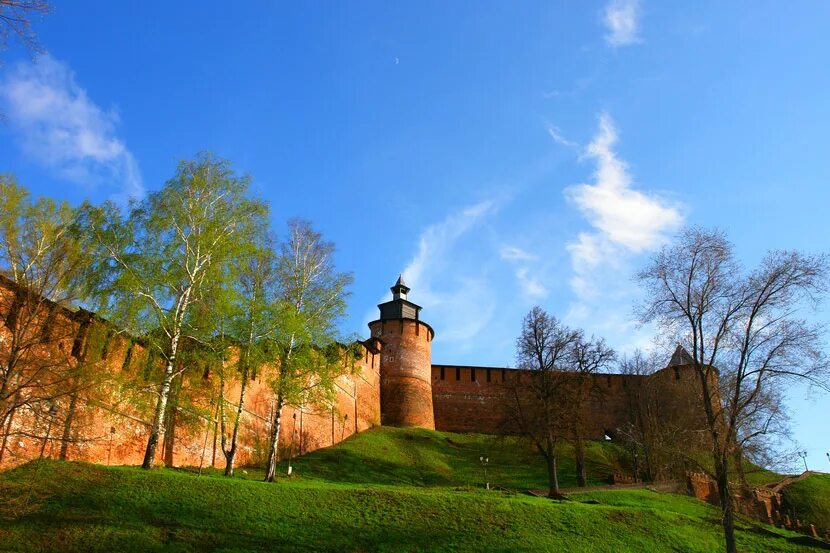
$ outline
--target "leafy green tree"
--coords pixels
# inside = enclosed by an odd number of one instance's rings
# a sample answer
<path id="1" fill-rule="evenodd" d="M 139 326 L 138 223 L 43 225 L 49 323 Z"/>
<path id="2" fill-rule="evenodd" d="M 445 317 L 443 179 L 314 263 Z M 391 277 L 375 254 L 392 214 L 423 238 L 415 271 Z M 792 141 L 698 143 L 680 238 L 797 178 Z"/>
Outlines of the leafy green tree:
<path id="1" fill-rule="evenodd" d="M 232 277 L 233 271 L 229 269 L 245 258 L 257 232 L 262 228 L 267 209 L 263 203 L 248 197 L 249 178 L 236 175 L 229 163 L 204 152 L 192 160 L 180 162 L 174 175 L 162 189 L 131 205 L 125 217 L 110 203 L 100 209 L 87 205 L 84 223 L 87 231 L 100 249 L 100 261 L 96 267 L 98 299 L 101 309 L 123 327 L 146 338 L 152 350 L 162 358 L 164 367 L 158 386 L 158 397 L 142 466 L 149 469 L 153 465 L 174 376 L 184 370 L 176 361 L 183 339 L 202 344 L 217 333 L 193 307 L 211 300 L 204 293 L 218 288 L 221 281 Z"/>
<path id="2" fill-rule="evenodd" d="M 14 414 L 24 408 L 30 411 L 35 420 L 54 417 L 56 401 L 77 391 L 80 366 L 75 325 L 55 322 L 65 306 L 70 306 L 82 298 L 84 281 L 87 270 L 82 239 L 72 232 L 77 213 L 69 204 L 42 197 L 33 201 L 26 189 L 19 185 L 12 176 L 0 176 L 0 281 L 0 313 L 2 317 L 0 330 L 0 459 L 3 454 Z M 42 355 L 43 350 L 49 351 L 51 355 Z"/>
<path id="3" fill-rule="evenodd" d="M 238 444 L 238 436 L 243 414 L 249 382 L 268 364 L 276 362 L 278 351 L 272 344 L 271 337 L 275 334 L 278 321 L 277 310 L 275 255 L 269 241 L 262 245 L 240 266 L 224 312 L 226 322 L 223 326 L 228 330 L 225 351 L 232 348 L 235 352 L 235 362 L 233 368 L 239 381 L 240 390 L 230 424 L 225 389 L 229 371 L 224 365 L 220 368 L 219 411 L 222 450 L 226 460 L 225 475 L 232 477 Z"/>
<path id="4" fill-rule="evenodd" d="M 343 363 L 344 350 L 336 344 L 337 331 L 335 323 L 346 311 L 347 286 L 351 283 L 351 275 L 336 272 L 333 261 L 334 245 L 328 242 L 305 221 L 291 220 L 288 235 L 280 246 L 276 265 L 277 307 L 276 315 L 278 322 L 271 337 L 277 350 L 278 369 L 272 383 L 275 396 L 275 407 L 270 439 L 265 481 L 273 481 L 275 476 L 284 405 L 327 405 L 333 401 L 336 378 L 351 368 L 349 362 Z"/>

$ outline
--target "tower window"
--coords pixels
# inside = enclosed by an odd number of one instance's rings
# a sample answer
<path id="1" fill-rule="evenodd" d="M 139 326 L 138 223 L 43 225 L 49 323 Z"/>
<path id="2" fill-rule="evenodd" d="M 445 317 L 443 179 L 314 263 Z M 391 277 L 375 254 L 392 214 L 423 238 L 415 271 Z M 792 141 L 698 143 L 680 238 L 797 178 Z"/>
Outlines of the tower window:
<path id="1" fill-rule="evenodd" d="M 460 381 L 461 370 L 457 366 L 456 371 L 456 381 Z"/>
<path id="2" fill-rule="evenodd" d="M 440 378 L 441 380 L 445 380 L 445 367 L 441 367 L 440 370 Z"/>
<path id="3" fill-rule="evenodd" d="M 488 368 L 486 372 L 486 380 L 488 383 L 491 382 L 491 369 Z"/>
<path id="4" fill-rule="evenodd" d="M 502 382 L 505 382 L 506 378 L 506 371 L 507 370 L 503 369 L 501 371 L 501 378 Z"/>
<path id="5" fill-rule="evenodd" d="M 474 368 L 472 368 L 470 369 L 471 373 L 471 381 L 475 382 L 476 380 L 476 372 Z"/>

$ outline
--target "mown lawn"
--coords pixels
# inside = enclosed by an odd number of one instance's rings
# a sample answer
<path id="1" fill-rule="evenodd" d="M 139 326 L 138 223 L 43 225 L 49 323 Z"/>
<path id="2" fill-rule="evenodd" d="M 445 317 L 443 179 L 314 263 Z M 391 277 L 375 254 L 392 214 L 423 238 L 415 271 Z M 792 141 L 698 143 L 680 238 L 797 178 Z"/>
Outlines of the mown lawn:
<path id="1" fill-rule="evenodd" d="M 572 501 L 559 502 L 517 494 L 507 494 L 466 487 L 431 487 L 331 482 L 319 479 L 283 479 L 270 484 L 240 478 L 226 479 L 215 475 L 199 477 L 190 472 L 161 469 L 150 471 L 129 467 L 111 467 L 44 460 L 0 474 L 0 549 L 6 551 L 298 551 L 592 551 L 603 552 L 652 551 L 709 552 L 721 549 L 717 510 L 687 497 L 638 490 L 575 494 Z M 742 552 L 810 551 L 803 537 L 742 521 L 738 536 Z"/>

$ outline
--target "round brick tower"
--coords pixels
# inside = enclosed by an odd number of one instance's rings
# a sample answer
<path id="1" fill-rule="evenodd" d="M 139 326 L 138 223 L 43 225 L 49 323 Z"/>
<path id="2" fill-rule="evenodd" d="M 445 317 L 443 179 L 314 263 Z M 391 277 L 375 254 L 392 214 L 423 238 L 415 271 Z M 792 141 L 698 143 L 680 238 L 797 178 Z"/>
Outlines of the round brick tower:
<path id="1" fill-rule="evenodd" d="M 410 426 L 434 429 L 434 418 L 431 379 L 431 343 L 435 333 L 430 326 L 419 319 L 421 307 L 407 300 L 408 289 L 401 275 L 392 287 L 393 297 L 391 301 L 378 305 L 380 312 L 379 319 L 369 323 L 371 335 L 381 341 L 380 377 L 381 383 L 381 425 Z"/>

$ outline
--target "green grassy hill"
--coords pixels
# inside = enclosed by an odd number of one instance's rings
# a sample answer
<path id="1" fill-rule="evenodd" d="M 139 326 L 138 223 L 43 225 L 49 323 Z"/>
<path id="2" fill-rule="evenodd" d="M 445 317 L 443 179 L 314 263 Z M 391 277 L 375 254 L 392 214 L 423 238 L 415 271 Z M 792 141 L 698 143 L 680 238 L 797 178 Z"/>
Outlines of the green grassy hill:
<path id="1" fill-rule="evenodd" d="M 476 434 L 459 434 L 413 429 L 382 427 L 358 434 L 334 447 L 318 450 L 293 461 L 294 476 L 338 482 L 431 486 L 482 486 L 484 478 L 480 457 L 488 457 L 488 480 L 495 486 L 518 490 L 531 489 L 546 489 L 548 485 L 546 468 L 543 458 L 526 442 L 515 438 Z M 612 472 L 624 464 L 625 454 L 616 444 L 593 442 L 587 445 L 587 458 L 589 485 L 609 484 Z M 558 448 L 559 480 L 562 487 L 576 486 L 575 466 L 571 446 L 563 443 Z M 282 462 L 281 473 L 286 474 L 286 464 Z"/>
<path id="2" fill-rule="evenodd" d="M 782 490 L 784 501 L 784 511 L 788 513 L 794 518 L 814 524 L 822 532 L 830 532 L 830 473 L 820 475 L 813 475 L 789 485 Z"/>
<path id="3" fill-rule="evenodd" d="M 634 490 L 572 494 L 568 502 L 481 489 L 479 455 L 489 454 L 492 467 L 503 466 L 498 479 L 519 487 L 544 486 L 543 467 L 531 457 L 518 454 L 507 443 L 480 436 L 465 436 L 422 431 L 386 429 L 361 435 L 336 448 L 319 451 L 297 461 L 299 478 L 282 478 L 270 484 L 252 480 L 260 475 L 251 469 L 230 480 L 212 471 L 201 477 L 188 470 L 143 470 L 132 467 L 111 467 L 44 460 L 0 474 L 0 551 L 292 551 L 489 551 L 705 552 L 721 550 L 717 510 L 690 497 Z M 738 537 L 742 552 L 814 551 L 806 537 L 741 520 Z M 613 446 L 597 444 L 591 448 L 596 480 L 613 464 Z"/>

